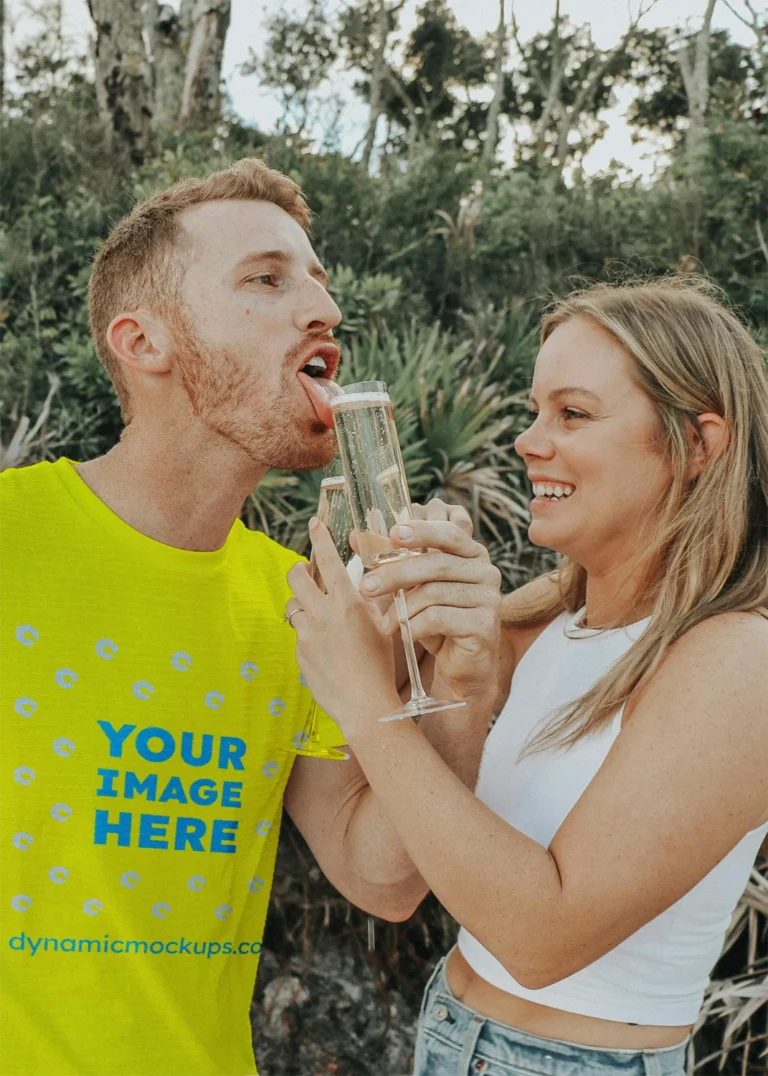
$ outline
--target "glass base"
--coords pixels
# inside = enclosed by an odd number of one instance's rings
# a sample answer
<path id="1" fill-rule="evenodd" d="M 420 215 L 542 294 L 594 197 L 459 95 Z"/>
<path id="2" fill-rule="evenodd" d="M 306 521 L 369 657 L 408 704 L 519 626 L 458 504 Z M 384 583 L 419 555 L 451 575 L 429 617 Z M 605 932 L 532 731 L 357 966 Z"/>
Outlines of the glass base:
<path id="1" fill-rule="evenodd" d="M 350 754 L 333 748 L 326 748 L 317 746 L 313 747 L 310 742 L 304 748 L 298 750 L 294 753 L 299 756 L 313 758 L 346 761 L 350 759 Z"/>
<path id="2" fill-rule="evenodd" d="M 389 722 L 408 718 L 417 719 L 426 714 L 462 707 L 466 705 L 466 701 L 448 701 L 436 699 L 428 696 L 422 698 L 412 699 L 399 710 L 389 715 L 379 718 L 379 722 Z"/>

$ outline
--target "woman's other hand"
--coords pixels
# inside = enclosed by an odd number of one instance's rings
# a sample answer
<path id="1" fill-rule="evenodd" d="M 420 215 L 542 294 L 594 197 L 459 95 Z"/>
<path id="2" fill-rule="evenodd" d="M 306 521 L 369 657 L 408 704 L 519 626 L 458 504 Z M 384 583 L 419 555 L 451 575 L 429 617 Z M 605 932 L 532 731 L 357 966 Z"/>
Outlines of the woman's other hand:
<path id="1" fill-rule="evenodd" d="M 472 523 L 465 509 L 435 500 L 413 509 L 425 518 L 413 518 L 408 525 L 393 528 L 391 535 L 394 546 L 406 549 L 427 549 L 421 555 L 381 565 L 364 577 L 360 590 L 365 597 L 388 598 L 398 589 L 404 589 L 412 635 L 434 658 L 434 677 L 432 693 L 439 697 L 449 694 L 462 699 L 495 693 L 498 665 L 501 573 L 491 564 L 486 547 L 472 539 Z M 393 636 L 400 630 L 395 610 L 391 605 L 383 622 L 384 631 Z"/>

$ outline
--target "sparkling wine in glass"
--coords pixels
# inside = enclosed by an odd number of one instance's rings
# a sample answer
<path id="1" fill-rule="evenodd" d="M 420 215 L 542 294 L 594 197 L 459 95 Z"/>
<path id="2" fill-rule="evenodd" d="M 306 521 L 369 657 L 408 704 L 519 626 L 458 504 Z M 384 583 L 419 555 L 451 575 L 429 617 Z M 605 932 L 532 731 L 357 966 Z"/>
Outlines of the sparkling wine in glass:
<path id="1" fill-rule="evenodd" d="M 349 385 L 332 397 L 330 401 L 351 510 L 363 565 L 372 569 L 386 562 L 419 555 L 425 551 L 393 546 L 389 533 L 393 526 L 409 522 L 413 518 L 409 493 L 390 397 L 385 382 L 371 381 Z M 395 593 L 394 598 L 411 685 L 411 699 L 398 711 L 381 719 L 385 721 L 407 718 L 463 706 L 465 702 L 437 700 L 426 694 L 422 684 L 407 612 L 405 593 L 401 590 Z"/>
<path id="2" fill-rule="evenodd" d="M 358 587 L 363 573 L 363 566 L 359 556 L 355 553 L 349 543 L 349 536 L 354 526 L 346 490 L 346 481 L 343 475 L 334 475 L 322 479 L 316 517 L 328 528 L 340 557 L 354 583 Z M 316 561 L 314 550 L 312 550 L 309 565 L 309 573 L 324 594 L 327 590 Z"/>
<path id="3" fill-rule="evenodd" d="M 354 526 L 346 493 L 346 483 L 343 475 L 334 475 L 322 479 L 317 510 L 317 518 L 327 526 L 341 559 L 357 586 L 362 578 L 363 569 L 360 560 L 349 545 L 349 535 Z M 317 727 L 317 705 L 313 698 L 306 731 L 307 741 L 304 750 L 299 752 L 314 757 L 342 760 L 350 758 L 347 753 L 320 745 Z M 309 565 L 309 573 L 324 594 L 327 590 L 312 550 Z"/>

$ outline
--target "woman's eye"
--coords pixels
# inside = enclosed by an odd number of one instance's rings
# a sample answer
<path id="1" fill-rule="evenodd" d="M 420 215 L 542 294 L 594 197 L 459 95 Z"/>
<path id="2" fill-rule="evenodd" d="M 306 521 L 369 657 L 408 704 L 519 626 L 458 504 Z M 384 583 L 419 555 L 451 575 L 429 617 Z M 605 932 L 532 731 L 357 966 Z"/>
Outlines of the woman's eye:
<path id="1" fill-rule="evenodd" d="M 561 408 L 560 413 L 563 418 L 567 420 L 582 419 L 587 419 L 589 416 L 583 412 L 573 408 L 566 408 Z M 532 422 L 536 419 L 540 412 L 529 408 L 527 412 Z"/>

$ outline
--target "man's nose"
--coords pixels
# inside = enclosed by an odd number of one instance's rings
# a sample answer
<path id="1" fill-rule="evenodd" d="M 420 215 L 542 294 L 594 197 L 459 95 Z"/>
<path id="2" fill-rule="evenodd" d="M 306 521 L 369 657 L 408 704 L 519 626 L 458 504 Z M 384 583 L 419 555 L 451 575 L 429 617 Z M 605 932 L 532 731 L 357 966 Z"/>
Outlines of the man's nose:
<path id="1" fill-rule="evenodd" d="M 305 293 L 305 301 L 297 311 L 296 316 L 296 326 L 303 333 L 328 333 L 340 323 L 342 319 L 341 311 L 331 296 L 319 282 L 311 279 Z"/>

